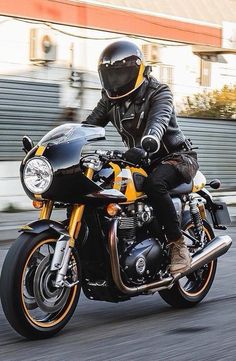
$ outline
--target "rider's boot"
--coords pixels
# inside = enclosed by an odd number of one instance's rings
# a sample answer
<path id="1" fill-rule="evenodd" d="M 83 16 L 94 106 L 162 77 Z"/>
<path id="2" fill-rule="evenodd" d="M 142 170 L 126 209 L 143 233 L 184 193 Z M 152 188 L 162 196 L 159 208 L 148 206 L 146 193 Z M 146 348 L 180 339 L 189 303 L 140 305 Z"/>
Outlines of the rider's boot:
<path id="1" fill-rule="evenodd" d="M 170 258 L 171 256 L 170 272 L 172 275 L 183 272 L 189 268 L 191 264 L 192 259 L 188 249 L 184 240 L 184 236 L 181 237 L 181 238 L 176 241 L 169 244 L 170 246 Z"/>

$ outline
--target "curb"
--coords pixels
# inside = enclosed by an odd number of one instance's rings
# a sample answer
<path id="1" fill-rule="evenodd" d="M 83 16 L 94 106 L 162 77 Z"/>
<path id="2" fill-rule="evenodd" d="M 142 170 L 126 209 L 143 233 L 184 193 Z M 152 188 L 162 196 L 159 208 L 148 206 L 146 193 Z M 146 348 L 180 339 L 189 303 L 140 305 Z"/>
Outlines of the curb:
<path id="1" fill-rule="evenodd" d="M 13 221 L 4 222 L 0 222 L 0 244 L 2 248 L 6 245 L 7 245 L 13 241 L 17 238 L 19 234 L 19 230 L 23 224 L 26 224 L 32 221 L 32 219 L 37 219 L 37 218 L 36 214 L 30 214 L 31 216 L 33 215 L 34 217 L 22 217 L 22 220 L 17 222 L 17 224 Z M 235 227 L 236 225 L 236 215 L 231 215 L 231 221 L 232 221 L 231 225 L 227 227 Z M 56 219 L 57 217 L 53 218 Z M 37 213 L 34 211 L 33 211 L 33 212 Z"/>

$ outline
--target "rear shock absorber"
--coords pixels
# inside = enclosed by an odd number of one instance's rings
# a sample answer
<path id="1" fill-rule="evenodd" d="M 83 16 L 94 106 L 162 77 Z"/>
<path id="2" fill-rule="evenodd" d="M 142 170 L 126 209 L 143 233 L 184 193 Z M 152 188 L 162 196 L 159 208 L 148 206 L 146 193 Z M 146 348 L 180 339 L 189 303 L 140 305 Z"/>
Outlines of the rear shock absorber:
<path id="1" fill-rule="evenodd" d="M 200 241 L 201 239 L 202 234 L 203 230 L 203 224 L 200 212 L 198 206 L 198 202 L 196 198 L 192 198 L 189 203 L 191 216 L 194 227 L 194 233 L 196 238 Z"/>

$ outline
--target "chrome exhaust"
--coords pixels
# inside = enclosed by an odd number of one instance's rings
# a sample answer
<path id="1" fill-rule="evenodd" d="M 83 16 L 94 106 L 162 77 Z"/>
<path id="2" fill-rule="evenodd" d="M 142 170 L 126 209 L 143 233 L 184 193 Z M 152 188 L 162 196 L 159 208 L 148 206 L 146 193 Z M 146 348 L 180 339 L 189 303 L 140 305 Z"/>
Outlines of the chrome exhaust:
<path id="1" fill-rule="evenodd" d="M 185 276 L 195 271 L 205 265 L 213 261 L 217 258 L 221 256 L 226 253 L 231 246 L 232 244 L 232 240 L 230 236 L 226 235 L 224 236 L 218 236 L 211 240 L 204 248 L 204 249 L 197 254 L 193 256 L 191 266 L 185 271 L 181 273 L 174 276 L 174 281 L 176 281 Z"/>
<path id="2" fill-rule="evenodd" d="M 190 268 L 183 272 L 175 275 L 174 277 L 172 276 L 164 278 L 162 280 L 139 286 L 133 287 L 129 287 L 124 284 L 121 277 L 119 259 L 117 247 L 117 232 L 118 220 L 114 219 L 111 224 L 109 236 L 108 241 L 110 256 L 111 263 L 111 267 L 113 279 L 118 289 L 124 294 L 133 295 L 149 291 L 152 293 L 166 289 L 170 289 L 179 279 L 200 268 L 204 265 L 209 263 L 217 258 L 227 252 L 230 247 L 232 243 L 231 237 L 227 236 L 220 236 L 216 237 L 210 241 L 202 251 L 197 254 L 193 256 L 192 262 Z"/>

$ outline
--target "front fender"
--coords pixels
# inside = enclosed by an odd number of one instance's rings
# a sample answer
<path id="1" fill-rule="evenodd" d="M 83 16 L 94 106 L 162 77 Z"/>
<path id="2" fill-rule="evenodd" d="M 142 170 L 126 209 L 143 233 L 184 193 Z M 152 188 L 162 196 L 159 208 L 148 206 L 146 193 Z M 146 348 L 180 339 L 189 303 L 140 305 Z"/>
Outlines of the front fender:
<path id="1" fill-rule="evenodd" d="M 34 221 L 26 225 L 22 226 L 19 232 L 30 233 L 35 234 L 39 234 L 47 230 L 52 230 L 61 235 L 63 234 L 64 235 L 70 237 L 68 232 L 63 224 L 59 222 L 48 219 L 42 219 L 44 220 L 40 220 Z"/>

